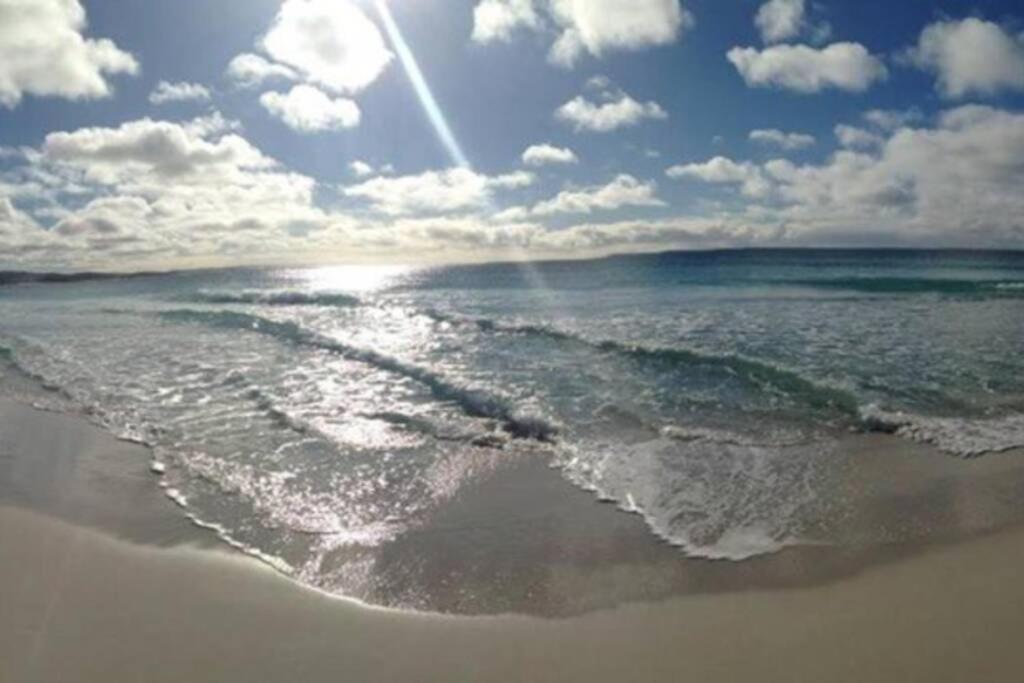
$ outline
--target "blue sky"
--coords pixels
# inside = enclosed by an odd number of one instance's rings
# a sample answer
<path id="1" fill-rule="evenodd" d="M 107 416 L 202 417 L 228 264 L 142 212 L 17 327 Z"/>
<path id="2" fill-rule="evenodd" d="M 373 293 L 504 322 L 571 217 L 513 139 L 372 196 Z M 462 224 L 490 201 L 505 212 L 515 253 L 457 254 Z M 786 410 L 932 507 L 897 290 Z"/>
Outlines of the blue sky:
<path id="1" fill-rule="evenodd" d="M 291 261 L 429 261 L 586 256 L 620 251 L 741 246 L 1024 246 L 1024 12 L 1010 0 L 922 2 L 759 0 L 212 0 L 146 1 L 0 0 L 0 267 L 133 268 Z M 437 108 L 433 118 L 410 73 L 418 68 Z M 446 124 L 459 153 L 441 140 Z"/>

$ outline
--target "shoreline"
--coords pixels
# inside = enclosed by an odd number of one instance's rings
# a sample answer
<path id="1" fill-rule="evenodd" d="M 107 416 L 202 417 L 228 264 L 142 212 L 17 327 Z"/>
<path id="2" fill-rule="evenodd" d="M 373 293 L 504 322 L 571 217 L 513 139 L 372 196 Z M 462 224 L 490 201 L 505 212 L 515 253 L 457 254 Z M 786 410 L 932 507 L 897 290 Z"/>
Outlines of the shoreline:
<path id="1" fill-rule="evenodd" d="M 654 590 L 557 618 L 519 614 L 457 615 L 378 607 L 303 585 L 254 558 L 228 548 L 215 534 L 190 523 L 154 483 L 147 449 L 117 439 L 80 418 L 42 411 L 0 398 L 0 681 L 36 682 L 327 680 L 368 681 L 678 681 L 682 677 L 714 683 L 753 679 L 767 683 L 925 680 L 936 683 L 971 680 L 988 671 L 993 679 L 1012 679 L 1024 662 L 1015 636 L 1024 622 L 1024 590 L 1017 573 L 1024 556 L 1024 525 L 1014 524 L 950 542 L 904 544 L 852 558 L 833 548 L 795 548 L 757 562 L 692 561 L 652 537 L 638 517 L 594 501 L 562 510 L 566 527 L 554 531 L 525 527 L 525 536 L 543 543 L 589 529 L 580 547 L 594 554 L 587 562 L 547 568 L 549 585 L 580 595 L 613 594 L 624 585 L 649 584 Z M 536 482 L 538 461 L 492 479 L 447 514 L 465 520 L 481 507 L 503 515 L 502 495 L 515 499 Z M 957 510 L 968 519 L 986 519 L 976 491 L 964 486 L 945 489 L 960 494 Z M 437 533 L 413 541 L 399 557 L 425 553 L 444 558 L 448 548 Z M 920 470 L 910 456 L 901 465 L 883 462 L 891 476 L 881 487 L 899 488 Z M 1018 469 L 1010 458 L 982 466 L 983 459 L 967 465 L 998 479 Z M 686 585 L 666 583 L 662 556 L 690 569 Z M 558 474 L 547 469 L 549 490 L 535 495 L 537 504 L 563 492 Z M 593 569 L 631 547 L 642 547 L 631 562 Z M 515 596 L 523 584 L 501 585 L 500 576 L 488 576 L 502 594 Z M 943 464 L 934 480 L 919 484 L 923 493 L 940 480 Z M 803 573 L 824 561 L 816 580 Z M 601 550 L 600 539 L 620 541 Z M 589 494 L 573 487 L 582 503 Z M 952 459 L 944 469 L 960 471 Z"/>
<path id="2" fill-rule="evenodd" d="M 847 580 L 812 588 L 682 596 L 660 602 L 632 604 L 561 620 L 512 615 L 465 617 L 373 608 L 305 588 L 251 558 L 188 547 L 160 548 L 135 545 L 98 532 L 12 507 L 0 507 L 0 547 L 6 549 L 0 567 L 0 678 L 6 681 L 75 680 L 87 683 L 117 680 L 176 681 L 280 680 L 557 681 L 675 681 L 682 675 L 711 683 L 755 678 L 761 681 L 969 681 L 984 671 L 1009 680 L 1024 662 L 1016 634 L 1023 621 L 1024 594 L 1016 571 L 1024 556 L 1024 529 L 1005 531 L 873 568 Z"/>
<path id="3" fill-rule="evenodd" d="M 312 591 L 381 608 L 467 616 L 511 613 L 561 619 L 637 603 L 654 603 L 685 596 L 815 588 L 845 581 L 871 570 L 1012 529 L 1024 528 L 1024 510 L 1017 512 L 1016 502 L 1024 497 L 1024 453 L 1013 451 L 965 461 L 889 437 L 869 435 L 851 438 L 844 458 L 858 467 L 844 474 L 833 495 L 867 495 L 867 503 L 846 512 L 833 531 L 845 534 L 845 543 L 796 545 L 741 561 L 690 557 L 653 533 L 641 516 L 602 501 L 567 481 L 544 457 L 520 457 L 493 467 L 487 476 L 467 486 L 417 528 L 371 552 L 370 579 L 335 585 L 304 585 Z M 175 504 L 151 469 L 151 449 L 114 436 L 80 416 L 36 408 L 9 398 L 0 398 L 0 504 L 21 508 L 133 544 L 163 548 L 186 547 L 246 556 L 280 572 L 288 580 L 302 584 L 275 560 L 241 547 Z M 891 525 L 892 542 L 867 543 L 857 535 L 879 525 Z M 367 553 L 341 551 L 339 567 L 358 566 Z"/>

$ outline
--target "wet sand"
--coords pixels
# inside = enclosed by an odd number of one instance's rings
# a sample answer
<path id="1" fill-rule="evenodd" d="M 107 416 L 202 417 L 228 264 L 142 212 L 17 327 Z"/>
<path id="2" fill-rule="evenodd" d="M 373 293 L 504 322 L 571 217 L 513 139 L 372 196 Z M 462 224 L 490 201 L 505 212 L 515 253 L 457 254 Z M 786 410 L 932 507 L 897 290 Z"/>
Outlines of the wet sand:
<path id="1" fill-rule="evenodd" d="M 13 683 L 24 681 L 310 681 L 681 681 L 918 681 L 1015 680 L 1024 662 L 1017 638 L 1024 619 L 1024 594 L 1018 570 L 1024 558 L 1024 532 L 1008 532 L 922 554 L 906 561 L 877 566 L 848 580 L 805 589 L 693 595 L 656 603 L 635 604 L 569 619 L 549 620 L 532 617 L 448 617 L 372 609 L 307 590 L 254 561 L 223 553 L 138 546 L 29 512 L 0 508 L 0 680 Z"/>
<path id="2" fill-rule="evenodd" d="M 1024 533 L 1017 523 L 1022 479 L 1019 452 L 965 462 L 942 457 L 921 446 L 888 450 L 894 440 L 870 436 L 851 440 L 851 464 L 840 484 L 873 502 L 853 508 L 855 519 L 834 520 L 848 540 L 843 547 L 797 548 L 743 564 L 689 560 L 651 536 L 642 522 L 565 483 L 539 458 L 510 463 L 458 496 L 424 528 L 386 549 L 375 562 L 378 596 L 454 612 L 512 612 L 577 616 L 449 616 L 373 608 L 304 588 L 252 559 L 225 549 L 210 532 L 192 526 L 157 488 L 146 449 L 117 441 L 78 418 L 41 412 L 0 399 L 0 681 L 545 680 L 737 681 L 749 676 L 764 681 L 934 681 L 1015 679 L 1024 659 L 1015 641 L 1024 620 L 1024 589 L 1016 576 L 1024 553 Z M 857 544 L 858 532 L 891 524 L 894 542 L 882 546 Z"/>

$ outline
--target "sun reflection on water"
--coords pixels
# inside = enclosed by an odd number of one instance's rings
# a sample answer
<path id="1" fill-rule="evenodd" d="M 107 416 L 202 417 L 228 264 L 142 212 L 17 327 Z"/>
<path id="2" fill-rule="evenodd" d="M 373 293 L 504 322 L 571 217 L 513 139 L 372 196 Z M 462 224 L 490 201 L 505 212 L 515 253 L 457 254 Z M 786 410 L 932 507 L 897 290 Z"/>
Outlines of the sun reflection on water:
<path id="1" fill-rule="evenodd" d="M 346 292 L 369 293 L 379 291 L 393 285 L 414 271 L 416 267 L 404 265 L 345 265 L 343 266 L 331 266 L 289 271 L 286 275 L 289 279 L 293 278 L 313 292 L 341 291 Z"/>

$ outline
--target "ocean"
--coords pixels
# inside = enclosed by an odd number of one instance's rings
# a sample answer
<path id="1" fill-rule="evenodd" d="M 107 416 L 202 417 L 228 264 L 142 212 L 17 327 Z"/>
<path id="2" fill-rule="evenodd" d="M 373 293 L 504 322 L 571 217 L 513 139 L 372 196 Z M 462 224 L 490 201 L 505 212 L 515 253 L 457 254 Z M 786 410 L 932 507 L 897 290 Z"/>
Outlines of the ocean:
<path id="1" fill-rule="evenodd" d="M 153 480 L 197 523 L 309 585 L 345 593 L 358 574 L 372 572 L 373 552 L 406 535 L 485 475 L 490 463 L 518 457 L 545 458 L 554 475 L 644 520 L 651 534 L 693 558 L 740 561 L 795 545 L 841 543 L 821 520 L 835 518 L 834 478 L 841 444 L 853 434 L 880 433 L 932 449 L 935 458 L 969 459 L 1024 446 L 1024 252 L 743 250 L 611 257 L 597 260 L 437 267 L 363 266 L 210 270 L 60 284 L 22 284 L 0 288 L 0 392 L 47 409 L 81 414 L 119 436 L 151 446 Z"/>

